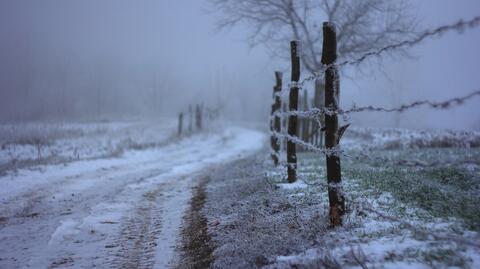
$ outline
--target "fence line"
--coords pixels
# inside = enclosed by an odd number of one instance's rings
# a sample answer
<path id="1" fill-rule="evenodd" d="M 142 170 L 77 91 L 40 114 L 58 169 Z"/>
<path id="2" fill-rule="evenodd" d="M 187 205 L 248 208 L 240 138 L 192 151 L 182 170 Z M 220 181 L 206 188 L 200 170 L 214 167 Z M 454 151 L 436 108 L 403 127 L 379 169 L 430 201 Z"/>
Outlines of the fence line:
<path id="1" fill-rule="evenodd" d="M 194 104 L 196 105 L 190 104 L 188 107 L 188 112 L 179 112 L 178 117 L 177 137 L 181 137 L 185 134 L 192 134 L 194 131 L 194 125 L 196 131 L 200 131 L 204 128 L 204 124 L 208 121 L 212 122 L 219 118 L 220 116 L 221 107 L 215 108 L 206 107 L 202 104 Z M 188 113 L 188 128 L 183 127 L 186 125 L 186 117 Z"/>
<path id="2" fill-rule="evenodd" d="M 304 149 L 325 155 L 327 170 L 327 183 L 341 184 L 340 155 L 356 159 L 365 159 L 385 162 L 386 158 L 372 157 L 362 152 L 355 156 L 351 156 L 340 149 L 339 144 L 342 134 L 350 124 L 343 126 L 339 128 L 338 119 L 339 115 L 343 116 L 344 121 L 349 122 L 349 114 L 361 112 L 403 112 L 421 106 L 428 106 L 435 109 L 446 109 L 454 105 L 461 105 L 467 100 L 480 94 L 480 89 L 464 96 L 452 98 L 442 102 L 435 102 L 427 100 L 418 101 L 395 108 L 387 108 L 371 106 L 354 107 L 345 111 L 338 107 L 339 81 L 338 68 L 347 65 L 358 65 L 370 57 L 379 56 L 386 52 L 404 47 L 410 47 L 420 43 L 428 37 L 436 36 L 448 31 L 455 30 L 461 31 L 467 28 L 473 28 L 480 25 L 480 15 L 468 21 L 461 20 L 454 24 L 442 26 L 425 32 L 410 40 L 387 46 L 378 50 L 369 52 L 356 59 L 337 63 L 337 46 L 336 34 L 333 23 L 325 22 L 323 26 L 322 70 L 312 76 L 305 78 L 299 82 L 300 72 L 300 61 L 297 51 L 297 41 L 291 41 L 292 78 L 289 84 L 289 111 L 280 112 L 281 105 L 276 105 L 271 114 L 270 122 L 277 122 L 288 117 L 288 134 L 283 133 L 276 128 L 271 127 L 271 133 L 272 141 L 285 140 L 287 145 L 287 162 L 288 182 L 293 182 L 297 180 L 297 167 L 296 146 L 299 145 Z M 318 78 L 323 75 L 325 79 L 325 104 L 323 108 L 305 109 L 309 106 L 304 104 L 304 111 L 298 111 L 298 94 L 305 82 Z M 326 147 L 319 147 L 306 141 L 312 139 L 309 135 L 304 133 L 306 128 L 302 128 L 302 138 L 298 137 L 297 121 L 299 117 L 316 119 L 318 124 L 317 129 L 325 132 Z M 345 211 L 345 202 L 344 195 L 335 188 L 328 187 L 328 192 L 330 208 L 330 221 L 333 226 L 342 225 L 342 217 Z M 272 142 L 272 157 L 277 165 L 281 161 L 278 149 L 273 147 L 275 143 Z M 276 101 L 281 100 L 284 94 L 284 89 L 279 90 L 278 85 L 274 90 L 274 97 Z M 325 119 L 324 125 L 320 120 L 323 115 Z M 403 164 L 409 164 L 413 161 L 402 161 Z M 303 120 L 299 123 L 310 124 Z"/>

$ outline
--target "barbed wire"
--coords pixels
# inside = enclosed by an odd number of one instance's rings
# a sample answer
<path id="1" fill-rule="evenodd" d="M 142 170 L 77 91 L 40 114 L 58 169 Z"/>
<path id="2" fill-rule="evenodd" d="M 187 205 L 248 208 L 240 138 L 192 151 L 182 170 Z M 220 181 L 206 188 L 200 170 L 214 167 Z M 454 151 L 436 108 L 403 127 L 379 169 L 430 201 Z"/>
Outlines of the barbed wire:
<path id="1" fill-rule="evenodd" d="M 321 70 L 316 72 L 312 72 L 312 75 L 304 78 L 299 82 L 290 82 L 287 87 L 295 87 L 302 88 L 305 83 L 312 81 L 324 75 L 325 71 L 330 67 L 335 66 L 340 68 L 349 65 L 355 65 L 357 66 L 366 60 L 372 57 L 378 57 L 387 52 L 405 47 L 411 47 L 420 43 L 426 39 L 430 37 L 442 35 L 446 32 L 455 30 L 458 31 L 463 31 L 467 28 L 469 29 L 477 27 L 480 25 L 480 16 L 477 16 L 467 21 L 461 20 L 452 24 L 440 26 L 431 30 L 424 31 L 423 33 L 410 40 L 405 40 L 399 43 L 394 44 L 386 46 L 377 50 L 368 52 L 357 58 L 352 60 L 346 60 L 342 62 L 338 63 L 334 63 L 330 65 L 324 65 Z"/>
<path id="2" fill-rule="evenodd" d="M 440 241 L 452 241 L 459 244 L 466 245 L 477 248 L 480 248 L 480 242 L 474 241 L 458 236 L 446 234 L 439 234 L 438 231 L 429 231 L 395 216 L 389 215 L 379 211 L 372 204 L 367 201 L 360 201 L 349 196 L 344 190 L 342 183 L 332 183 L 315 181 L 314 183 L 308 181 L 299 174 L 299 179 L 307 185 L 321 187 L 327 189 L 334 189 L 340 193 L 345 200 L 346 203 L 365 211 L 372 213 L 384 219 L 398 223 L 407 229 L 417 234 L 422 234 Z M 287 135 L 283 135 L 281 136 L 288 139 L 303 146 L 307 146 L 311 150 L 325 154 L 329 151 L 327 149 L 317 147 L 298 138 Z M 379 160 L 385 163 L 386 158 L 376 157 L 372 157 L 362 152 L 357 156 L 351 156 L 342 151 L 337 148 L 335 154 L 341 153 L 344 156 L 362 160 L 366 158 L 372 160 Z M 282 159 L 279 153 L 271 151 L 278 157 L 279 163 L 283 166 L 290 166 L 296 168 L 297 164 L 295 163 L 288 163 L 283 160 Z"/>
<path id="3" fill-rule="evenodd" d="M 350 109 L 342 112 L 347 114 L 351 113 L 360 112 L 403 112 L 410 109 L 420 106 L 428 106 L 435 109 L 445 109 L 449 108 L 453 105 L 461 105 L 465 101 L 474 97 L 480 95 L 480 90 L 478 90 L 468 94 L 464 96 L 452 98 L 445 101 L 439 102 L 433 102 L 428 100 L 416 101 L 412 103 L 408 104 L 401 105 L 400 107 L 387 109 L 388 108 L 370 106 L 360 107 Z"/>
<path id="4" fill-rule="evenodd" d="M 320 117 L 324 115 L 342 115 L 344 121 L 349 123 L 349 114 L 361 112 L 403 112 L 410 109 L 421 106 L 428 106 L 435 109 L 446 109 L 456 104 L 458 105 L 462 104 L 467 100 L 480 94 L 480 89 L 465 96 L 453 98 L 442 102 L 433 102 L 428 100 L 416 101 L 412 103 L 402 105 L 396 108 L 388 108 L 372 106 L 356 107 L 346 110 L 341 109 L 334 110 L 330 108 L 314 108 L 304 111 L 292 111 L 282 112 L 278 111 L 271 115 L 272 118 L 277 117 L 284 119 L 289 116 L 294 116 L 313 119 L 317 122 L 318 126 L 323 127 L 321 123 Z M 456 23 L 442 26 L 427 31 L 411 40 L 407 40 L 402 42 L 384 47 L 378 50 L 369 52 L 354 60 L 349 60 L 336 64 L 324 66 L 322 70 L 312 76 L 304 78 L 301 82 L 297 82 L 293 81 L 288 84 L 286 88 L 282 88 L 280 92 L 276 92 L 273 96 L 282 98 L 287 95 L 291 87 L 303 88 L 303 86 L 307 81 L 311 81 L 319 77 L 331 66 L 341 67 L 347 65 L 357 65 L 369 58 L 373 56 L 379 56 L 385 52 L 407 46 L 412 46 L 417 44 L 429 37 L 442 34 L 445 32 L 452 30 L 462 31 L 466 28 L 472 28 L 480 25 L 480 16 L 477 16 L 472 19 L 467 21 L 460 20 Z M 311 148 L 309 145 L 305 148 Z"/>
<path id="5" fill-rule="evenodd" d="M 313 72 L 313 75 L 306 77 L 299 82 L 291 82 L 279 92 L 275 93 L 274 97 L 284 97 L 292 87 L 302 89 L 305 83 L 309 82 L 321 77 L 328 68 L 335 67 L 340 68 L 349 65 L 358 65 L 372 57 L 378 57 L 387 52 L 405 47 L 411 47 L 421 42 L 430 37 L 437 36 L 452 30 L 462 31 L 468 28 L 473 28 L 480 25 L 480 15 L 470 20 L 466 21 L 461 20 L 453 24 L 441 26 L 431 30 L 426 31 L 412 39 L 403 41 L 399 43 L 390 45 L 374 51 L 369 52 L 355 59 L 329 65 L 324 65 L 321 70 L 317 72 Z M 282 119 L 291 116 L 316 119 L 320 129 L 323 127 L 319 120 L 322 115 L 342 115 L 345 122 L 349 120 L 348 115 L 353 113 L 364 112 L 404 112 L 411 109 L 422 106 L 427 106 L 436 109 L 447 109 L 454 105 L 461 105 L 467 100 L 480 95 L 480 89 L 464 96 L 452 98 L 441 102 L 435 102 L 427 100 L 417 101 L 394 108 L 388 108 L 372 106 L 356 107 L 346 110 L 339 109 L 335 110 L 327 107 L 321 108 L 314 108 L 302 111 L 297 110 L 284 112 L 277 111 L 271 115 L 271 119 L 278 117 Z M 342 156 L 357 160 L 366 160 L 383 163 L 393 163 L 391 159 L 383 157 L 371 156 L 362 151 L 358 152 L 354 155 L 348 154 L 337 146 L 332 148 L 320 147 L 303 140 L 301 138 L 283 133 L 272 131 L 271 135 L 277 138 L 280 138 L 278 142 L 284 143 L 284 139 L 302 147 L 307 150 L 327 156 Z M 468 240 L 461 237 L 446 235 L 439 235 L 434 232 L 429 232 L 424 229 L 420 229 L 410 223 L 393 216 L 390 216 L 378 211 L 369 203 L 359 204 L 361 203 L 348 199 L 352 202 L 358 205 L 362 205 L 363 209 L 380 217 L 388 220 L 397 222 L 415 233 L 419 233 L 430 236 L 437 240 L 453 241 L 462 244 L 480 248 L 480 243 Z M 413 160 L 404 160 L 400 159 L 393 162 L 398 165 L 430 167 L 440 165 L 446 165 L 451 164 L 446 162 L 434 162 L 429 164 L 424 162 Z M 271 154 L 276 156 L 280 164 L 284 166 L 297 167 L 297 163 L 289 163 L 284 161 L 281 157 L 280 152 L 271 151 Z M 341 184 L 333 184 L 323 183 L 320 185 L 336 189 L 342 193 L 343 197 L 347 198 L 342 189 Z"/>
<path id="6" fill-rule="evenodd" d="M 271 117 L 278 117 L 282 118 L 290 116 L 296 116 L 304 118 L 310 118 L 315 119 L 323 115 L 327 115 L 331 116 L 336 115 L 342 115 L 342 116 L 354 113 L 363 112 L 404 112 L 410 109 L 422 106 L 428 106 L 435 109 L 447 109 L 454 105 L 462 105 L 466 101 L 477 96 L 480 96 L 480 89 L 463 96 L 451 98 L 447 100 L 438 102 L 427 100 L 415 101 L 411 103 L 402 105 L 398 107 L 394 108 L 388 108 L 373 106 L 354 107 L 350 109 L 346 110 L 341 109 L 335 110 L 328 108 L 312 108 L 308 110 L 304 110 L 288 111 L 284 112 L 278 111 L 272 114 Z"/>
<path id="7" fill-rule="evenodd" d="M 308 118 L 316 120 L 319 127 L 323 128 L 320 119 L 321 116 L 327 115 L 331 116 L 340 114 L 345 122 L 349 121 L 349 114 L 361 112 L 403 112 L 421 106 L 428 106 L 435 109 L 445 109 L 449 108 L 453 105 L 461 105 L 467 100 L 480 95 L 480 89 L 464 96 L 452 98 L 441 102 L 435 102 L 427 100 L 417 101 L 394 108 L 388 108 L 372 106 L 354 107 L 347 110 L 340 109 L 334 110 L 328 107 L 320 108 L 313 108 L 308 110 L 284 111 L 286 112 L 276 111 L 271 116 L 271 120 L 278 116 L 281 119 L 291 116 L 295 116 L 303 118 Z M 467 21 L 460 20 L 456 23 L 438 27 L 432 30 L 428 30 L 410 40 L 406 40 L 402 42 L 384 47 L 378 50 L 369 52 L 353 60 L 348 60 L 330 65 L 323 66 L 322 70 L 298 82 L 292 81 L 286 87 L 282 88 L 280 92 L 276 92 L 273 96 L 282 98 L 287 95 L 290 88 L 293 87 L 302 88 L 306 82 L 311 81 L 323 75 L 324 71 L 332 66 L 342 67 L 348 65 L 358 65 L 370 57 L 379 56 L 384 53 L 398 48 L 414 46 L 427 38 L 442 34 L 448 31 L 454 30 L 461 31 L 467 28 L 473 28 L 480 25 L 480 16 L 477 16 L 472 19 Z M 385 158 L 367 156 L 367 154 L 360 152 L 358 156 L 351 156 L 342 151 L 338 148 L 330 149 L 318 147 L 297 137 L 272 131 L 272 135 L 278 138 L 286 139 L 311 151 L 328 155 L 342 155 L 346 157 L 357 159 L 366 158 L 372 161 L 386 161 Z M 420 162 L 401 160 L 400 164 L 418 166 Z"/>
<path id="8" fill-rule="evenodd" d="M 387 161 L 391 162 L 389 159 L 380 157 L 373 157 L 360 151 L 357 156 L 352 155 L 345 152 L 347 151 L 342 150 L 339 145 L 330 148 L 324 147 L 320 147 L 306 141 L 298 137 L 274 131 L 270 131 L 271 135 L 277 138 L 280 138 L 281 142 L 285 139 L 292 142 L 297 145 L 302 146 L 306 150 L 317 153 L 322 154 L 326 156 L 336 156 L 340 157 L 341 156 L 346 157 L 351 159 L 360 160 L 368 159 L 375 162 L 381 162 L 383 163 Z M 276 155 L 279 161 L 281 158 L 280 153 L 279 153 L 273 151 L 270 153 Z M 405 160 L 401 163 L 410 163 Z M 285 165 L 293 165 L 288 163 Z"/>
<path id="9" fill-rule="evenodd" d="M 315 145 L 303 140 L 296 136 L 292 136 L 287 134 L 281 133 L 275 131 L 271 131 L 271 135 L 272 135 L 278 138 L 285 139 L 294 143 L 301 146 L 310 151 L 319 153 L 323 154 L 327 156 L 338 156 L 343 154 L 343 151 L 338 147 L 340 146 L 329 148 L 323 147 L 319 147 Z"/>
<path id="10" fill-rule="evenodd" d="M 303 111 L 299 110 L 283 112 L 279 111 L 273 113 L 270 117 L 271 120 L 277 117 L 284 119 L 290 116 L 298 116 L 296 117 L 315 119 L 320 129 L 324 127 L 320 119 L 320 116 L 327 115 L 341 115 L 344 121 L 348 123 L 349 119 L 348 115 L 352 113 L 363 112 L 403 112 L 407 110 L 426 105 L 435 109 L 447 109 L 454 105 L 461 105 L 467 100 L 479 95 L 480 95 L 480 90 L 477 90 L 466 95 L 449 99 L 441 102 L 435 102 L 427 100 L 420 101 L 416 101 L 412 103 L 402 105 L 396 108 L 387 108 L 371 106 L 357 107 L 347 110 L 337 109 L 339 110 L 333 110 L 329 108 L 314 108 Z M 293 136 L 283 133 L 272 131 L 271 135 L 281 139 L 286 139 L 291 141 L 309 151 L 323 154 L 327 156 L 333 155 L 336 156 L 343 156 L 351 159 L 360 160 L 364 160 L 366 159 L 372 162 L 388 163 L 392 163 L 397 165 L 417 167 L 434 167 L 440 165 L 449 165 L 454 164 L 449 162 L 439 162 L 427 163 L 415 160 L 404 160 L 404 159 L 393 161 L 391 159 L 379 157 L 373 157 L 363 152 L 358 152 L 355 156 L 348 154 L 337 146 L 336 148 L 330 148 L 320 147 L 303 140 L 297 136 Z"/>
<path id="11" fill-rule="evenodd" d="M 467 21 L 461 20 L 453 24 L 448 25 L 440 26 L 432 30 L 428 30 L 424 32 L 418 36 L 410 40 L 406 40 L 399 43 L 387 46 L 375 51 L 369 52 L 358 58 L 352 61 L 348 61 L 348 60 L 338 64 L 338 66 L 353 65 L 357 65 L 359 64 L 368 58 L 374 56 L 379 56 L 386 52 L 404 47 L 411 47 L 420 43 L 426 39 L 434 36 L 441 35 L 446 32 L 451 30 L 462 31 L 468 28 L 472 28 L 476 27 L 480 25 L 480 16 L 477 16 Z"/>
<path id="12" fill-rule="evenodd" d="M 305 150 L 327 156 L 335 156 L 348 158 L 349 160 L 363 161 L 367 160 L 373 163 L 379 163 L 383 165 L 387 164 L 400 166 L 429 168 L 433 167 L 457 165 L 466 162 L 446 161 L 438 161 L 428 162 L 412 159 L 393 159 L 385 157 L 373 156 L 361 151 L 349 152 L 342 150 L 339 145 L 333 148 L 320 147 L 306 141 L 305 141 L 298 137 L 272 131 L 270 134 L 281 140 L 277 143 L 282 143 L 284 139 L 291 141 L 297 145 L 302 146 Z M 279 164 L 286 167 L 294 165 L 282 161 L 281 153 L 285 153 L 284 149 L 278 152 L 272 151 L 270 153 L 278 158 Z"/>

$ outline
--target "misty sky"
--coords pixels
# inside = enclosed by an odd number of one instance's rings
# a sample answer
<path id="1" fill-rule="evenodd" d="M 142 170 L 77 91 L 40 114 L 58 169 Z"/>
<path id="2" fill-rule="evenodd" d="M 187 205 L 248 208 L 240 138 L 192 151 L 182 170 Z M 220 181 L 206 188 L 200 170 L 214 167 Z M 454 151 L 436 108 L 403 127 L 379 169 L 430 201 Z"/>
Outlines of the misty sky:
<path id="1" fill-rule="evenodd" d="M 277 69 L 289 72 L 288 63 L 270 58 L 264 47 L 250 49 L 244 41 L 249 29 L 240 27 L 224 32 L 216 33 L 213 28 L 217 14 L 210 13 L 206 0 L 41 0 L 1 0 L 0 5 L 0 106 L 1 120 L 39 119 L 60 115 L 67 118 L 121 115 L 139 115 L 174 114 L 183 110 L 191 103 L 204 103 L 213 107 L 223 103 L 230 118 L 266 120 L 270 108 L 273 71 Z M 342 104 L 347 107 L 353 104 L 395 106 L 418 99 L 440 100 L 464 94 L 480 88 L 480 78 L 477 71 L 480 66 L 480 29 L 473 29 L 462 34 L 448 33 L 441 37 L 428 40 L 411 51 L 413 58 L 385 58 L 381 70 L 375 68 L 361 71 L 349 70 L 349 78 L 342 78 Z M 416 110 L 399 117 L 380 114 L 355 116 L 355 122 L 364 125 L 458 128 L 480 129 L 479 98 L 471 100 L 466 106 L 446 111 Z M 432 0 L 428 1 L 412 1 L 421 22 L 419 30 L 453 22 L 461 18 L 467 19 L 480 14 L 480 2 L 475 0 Z"/>

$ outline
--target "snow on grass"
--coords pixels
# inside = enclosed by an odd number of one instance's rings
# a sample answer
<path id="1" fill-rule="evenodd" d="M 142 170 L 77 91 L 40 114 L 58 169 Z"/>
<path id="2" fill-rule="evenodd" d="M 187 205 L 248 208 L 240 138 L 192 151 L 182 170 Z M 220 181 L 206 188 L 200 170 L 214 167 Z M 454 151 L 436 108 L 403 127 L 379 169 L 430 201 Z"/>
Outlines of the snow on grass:
<path id="1" fill-rule="evenodd" d="M 410 268 L 445 267 L 455 266 L 456 267 L 477 268 L 480 255 L 477 248 L 445 240 L 439 240 L 428 235 L 446 235 L 454 237 L 460 237 L 477 243 L 480 238 L 478 234 L 470 231 L 467 236 L 455 232 L 455 230 L 464 229 L 461 225 L 443 220 L 432 221 L 420 219 L 416 216 L 397 212 L 393 209 L 401 204 L 388 196 L 388 200 L 381 197 L 371 198 L 363 198 L 363 202 L 368 201 L 370 206 L 386 215 L 391 215 L 409 223 L 418 229 L 421 233 L 404 226 L 402 222 L 396 222 L 362 210 L 362 204 L 346 217 L 345 227 L 329 231 L 325 233 L 319 246 L 296 253 L 277 256 L 267 268 L 291 268 L 292 266 L 312 268 L 321 267 L 331 267 L 354 268 L 364 265 L 370 268 L 401 268 L 397 266 L 406 265 Z M 352 202 L 346 205 L 352 208 Z"/>
<path id="2" fill-rule="evenodd" d="M 59 163 L 65 163 L 80 160 L 99 158 L 110 156 L 118 156 L 127 150 L 151 148 L 159 145 L 174 134 L 176 121 L 165 119 L 158 122 L 109 122 L 73 123 L 40 123 L 6 124 L 0 125 L 0 173 L 20 168 L 44 164 Z"/>
<path id="3" fill-rule="evenodd" d="M 292 184 L 286 183 L 286 167 L 272 167 L 269 159 L 247 161 L 228 168 L 210 183 L 205 211 L 210 223 L 209 231 L 216 245 L 213 268 L 360 268 L 364 266 L 368 268 L 479 268 L 480 224 L 478 206 L 480 195 L 480 170 L 475 162 L 480 159 L 480 151 L 475 143 L 479 133 L 472 133 L 432 131 L 425 135 L 418 131 L 399 130 L 389 131 L 371 129 L 351 135 L 341 147 L 354 156 L 362 153 L 382 157 L 385 162 L 367 158 L 351 159 L 342 157 L 343 190 L 347 196 L 347 212 L 343 227 L 332 229 L 328 227 L 328 198 L 325 181 L 325 156 L 309 153 L 298 153 L 299 181 Z M 409 158 L 437 164 L 429 166 L 409 166 L 396 161 L 400 158 Z M 386 146 L 395 140 L 408 140 L 399 147 Z M 468 143 L 461 142 L 466 137 Z"/>
<path id="4" fill-rule="evenodd" d="M 366 147 L 371 148 L 396 149 L 410 149 L 437 148 L 465 148 L 480 147 L 480 131 L 445 130 L 430 130 L 410 129 L 388 128 L 369 128 L 353 127 L 348 129 L 340 143 L 346 148 L 362 149 Z"/>
<path id="5" fill-rule="evenodd" d="M 282 189 L 287 190 L 291 190 L 307 188 L 308 186 L 307 184 L 302 181 L 297 181 L 293 183 L 280 183 L 275 185 L 279 187 Z"/>
<path id="6" fill-rule="evenodd" d="M 479 222 L 476 217 L 480 213 L 475 211 L 478 203 L 472 200 L 479 198 L 479 172 L 472 173 L 472 169 L 467 173 L 442 168 L 416 169 L 407 169 L 389 164 L 370 164 L 367 159 L 363 164 L 356 160 L 347 160 L 343 163 L 344 175 L 344 190 L 348 198 L 347 203 L 349 210 L 344 227 L 324 234 L 322 246 L 309 249 L 288 255 L 279 255 L 268 268 L 288 268 L 292 266 L 321 267 L 359 267 L 364 265 L 368 267 L 399 268 L 406 266 L 413 268 L 447 267 L 478 268 L 480 237 L 478 232 L 467 230 L 471 228 L 478 229 Z M 310 189 L 303 194 L 308 196 L 316 192 L 324 192 L 323 184 L 315 182 L 324 180 L 324 168 L 319 160 L 316 165 L 317 155 L 308 153 L 299 155 L 300 178 L 309 184 Z M 459 159 L 472 155 L 468 149 L 456 151 L 454 156 Z M 298 195 L 298 189 L 280 188 L 289 197 L 294 189 Z M 311 172 L 318 170 L 318 176 L 312 178 Z M 477 245 L 477 247 L 462 243 L 463 240 Z M 428 187 L 423 189 L 419 186 L 426 183 Z M 445 210 L 449 205 L 454 211 Z M 326 195 L 322 202 L 327 203 Z M 433 199 L 431 203 L 426 199 Z"/>

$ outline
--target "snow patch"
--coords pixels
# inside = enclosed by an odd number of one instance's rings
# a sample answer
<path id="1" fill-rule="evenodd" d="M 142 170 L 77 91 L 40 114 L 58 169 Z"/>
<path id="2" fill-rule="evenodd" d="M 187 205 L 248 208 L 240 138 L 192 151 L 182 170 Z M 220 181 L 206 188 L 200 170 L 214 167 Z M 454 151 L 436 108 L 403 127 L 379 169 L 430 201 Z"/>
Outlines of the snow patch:
<path id="1" fill-rule="evenodd" d="M 51 236 L 51 238 L 47 245 L 49 245 L 62 243 L 62 242 L 70 240 L 76 235 L 80 232 L 78 228 L 79 222 L 72 219 L 65 219 L 67 220 L 62 220 L 60 225 Z"/>

